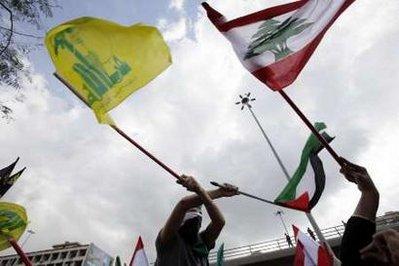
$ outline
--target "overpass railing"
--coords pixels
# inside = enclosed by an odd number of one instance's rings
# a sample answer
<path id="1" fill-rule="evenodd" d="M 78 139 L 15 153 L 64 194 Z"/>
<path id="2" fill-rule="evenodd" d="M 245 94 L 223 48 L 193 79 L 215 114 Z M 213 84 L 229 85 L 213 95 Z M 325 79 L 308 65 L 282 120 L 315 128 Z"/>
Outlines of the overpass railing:
<path id="1" fill-rule="evenodd" d="M 261 242 L 259 242 L 254 244 L 242 246 L 224 250 L 224 260 L 229 260 L 238 258 L 248 256 L 259 253 L 267 253 L 290 248 L 287 241 L 285 237 Z M 342 237 L 345 229 L 345 225 L 343 224 L 341 225 L 335 226 L 324 229 L 321 230 L 324 237 L 328 240 Z M 377 226 L 390 225 L 399 225 L 399 219 L 385 218 L 377 219 Z M 215 251 L 210 253 L 209 258 L 209 262 L 215 262 L 217 257 L 217 252 Z M 295 242 L 294 236 L 290 236 L 292 243 L 296 243 Z"/>

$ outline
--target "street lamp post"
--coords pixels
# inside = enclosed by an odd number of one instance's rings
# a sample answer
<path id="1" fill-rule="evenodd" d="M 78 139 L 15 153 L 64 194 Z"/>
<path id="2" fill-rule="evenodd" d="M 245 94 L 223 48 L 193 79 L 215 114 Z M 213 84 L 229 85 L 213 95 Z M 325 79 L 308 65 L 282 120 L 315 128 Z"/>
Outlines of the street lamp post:
<path id="1" fill-rule="evenodd" d="M 251 98 L 251 93 L 248 93 L 243 95 L 239 95 L 240 99 L 240 101 L 236 102 L 236 105 L 241 105 L 241 110 L 244 110 L 246 106 L 258 126 L 263 136 L 267 142 L 271 150 L 287 180 L 288 181 L 290 181 L 291 177 L 277 152 L 259 121 L 254 112 L 252 109 L 253 108 L 251 104 L 252 102 L 256 100 L 255 98 Z M 317 235 L 320 241 L 324 242 L 329 248 L 331 250 L 332 250 L 325 238 L 321 232 L 320 228 L 316 222 L 310 211 L 309 213 L 305 213 L 309 221 Z"/>

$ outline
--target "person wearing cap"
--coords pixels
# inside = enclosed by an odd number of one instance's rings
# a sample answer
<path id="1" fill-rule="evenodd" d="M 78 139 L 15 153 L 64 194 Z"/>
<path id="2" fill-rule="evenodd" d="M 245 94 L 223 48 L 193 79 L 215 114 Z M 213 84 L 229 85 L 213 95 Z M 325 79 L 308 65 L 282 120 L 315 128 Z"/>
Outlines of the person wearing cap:
<path id="1" fill-rule="evenodd" d="M 224 217 L 219 209 L 213 201 L 215 199 L 225 197 L 230 197 L 238 194 L 238 188 L 227 184 L 223 187 L 210 191 L 205 191 L 197 181 L 193 177 L 184 175 L 176 182 L 195 194 L 182 198 L 177 204 L 170 215 L 162 229 L 161 229 L 155 242 L 157 255 L 155 266 L 198 266 L 209 265 L 208 260 L 209 251 L 214 248 L 216 239 L 217 239 L 225 224 Z M 211 221 L 205 230 L 201 231 L 202 216 L 201 205 L 205 205 L 205 209 L 209 216 Z"/>

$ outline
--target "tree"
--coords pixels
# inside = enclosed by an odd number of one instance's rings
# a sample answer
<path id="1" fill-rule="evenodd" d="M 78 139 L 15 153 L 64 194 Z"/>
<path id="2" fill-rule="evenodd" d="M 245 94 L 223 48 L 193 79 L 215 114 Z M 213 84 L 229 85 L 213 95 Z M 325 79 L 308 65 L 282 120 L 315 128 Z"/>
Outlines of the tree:
<path id="1" fill-rule="evenodd" d="M 270 19 L 261 24 L 258 30 L 252 37 L 252 42 L 249 46 L 246 54 L 244 59 L 248 59 L 261 54 L 267 51 L 269 51 L 273 53 L 275 57 L 275 62 L 287 56 L 292 53 L 292 52 L 287 45 L 287 40 L 291 37 L 299 34 L 314 23 L 305 23 L 307 19 L 301 19 L 290 17 L 282 22 L 274 19 Z"/>
<path id="2" fill-rule="evenodd" d="M 41 28 L 41 18 L 52 17 L 52 9 L 57 5 L 49 0 L 0 0 L 0 21 L 8 22 L 8 25 L 0 25 L 0 86 L 10 86 L 17 90 L 21 89 L 21 78 L 29 78 L 30 72 L 23 59 L 31 50 L 41 45 L 43 37 L 20 32 L 17 28 L 28 24 L 34 26 L 38 32 Z M 3 103 L 0 98 L 0 116 L 3 118 L 10 118 L 12 113 L 12 109 Z"/>

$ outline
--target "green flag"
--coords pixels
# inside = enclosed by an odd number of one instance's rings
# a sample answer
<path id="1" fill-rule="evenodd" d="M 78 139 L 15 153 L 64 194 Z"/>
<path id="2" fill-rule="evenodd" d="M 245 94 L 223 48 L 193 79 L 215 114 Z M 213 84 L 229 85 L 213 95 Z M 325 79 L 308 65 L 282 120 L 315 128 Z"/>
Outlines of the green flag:
<path id="1" fill-rule="evenodd" d="M 219 248 L 217 254 L 217 259 L 216 266 L 221 266 L 223 265 L 224 257 L 224 242 Z"/>
<path id="2" fill-rule="evenodd" d="M 122 266 L 121 261 L 119 256 L 117 256 L 115 262 L 115 266 Z"/>
<path id="3" fill-rule="evenodd" d="M 299 165 L 289 182 L 283 190 L 275 200 L 276 203 L 292 208 L 304 211 L 310 211 L 318 202 L 324 189 L 325 181 L 325 175 L 323 166 L 318 154 L 323 148 L 323 146 L 319 141 L 315 135 L 311 134 L 308 139 L 303 149 Z M 310 188 L 306 188 L 304 193 L 297 197 L 297 193 L 298 187 L 304 177 L 309 161 L 311 164 L 315 178 L 315 191 L 312 198 L 309 197 Z M 319 132 L 327 128 L 324 123 L 315 123 L 315 127 Z M 327 142 L 331 142 L 333 138 L 323 131 L 322 135 Z"/>

